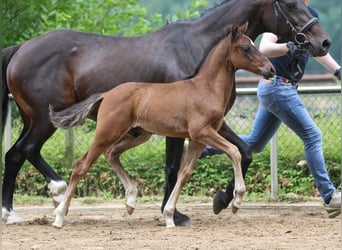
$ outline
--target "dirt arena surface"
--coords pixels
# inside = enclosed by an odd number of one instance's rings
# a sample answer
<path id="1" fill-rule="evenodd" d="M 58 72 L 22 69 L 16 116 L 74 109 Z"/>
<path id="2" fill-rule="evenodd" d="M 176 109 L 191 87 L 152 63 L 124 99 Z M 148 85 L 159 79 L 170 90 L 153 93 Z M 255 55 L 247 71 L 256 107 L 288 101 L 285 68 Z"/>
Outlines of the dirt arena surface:
<path id="1" fill-rule="evenodd" d="M 92 205 L 76 204 L 72 202 L 70 209 L 65 221 L 65 226 L 61 229 L 57 229 L 51 226 L 54 220 L 53 209 L 50 205 L 16 207 L 15 212 L 25 220 L 24 223 L 7 225 L 2 223 L 2 250 L 31 249 L 71 249 L 75 250 L 84 249 L 98 250 L 107 249 L 157 249 L 192 249 L 196 250 L 235 249 L 342 249 L 341 232 L 341 215 L 334 219 L 329 219 L 326 213 L 318 202 L 288 204 L 284 203 L 254 203 L 244 202 L 243 206 L 237 214 L 232 214 L 230 208 L 222 211 L 220 215 L 214 215 L 210 203 L 179 203 L 177 207 L 193 218 L 191 227 L 167 229 L 160 211 L 160 202 L 138 204 L 137 208 L 131 216 L 127 214 L 123 203 Z"/>

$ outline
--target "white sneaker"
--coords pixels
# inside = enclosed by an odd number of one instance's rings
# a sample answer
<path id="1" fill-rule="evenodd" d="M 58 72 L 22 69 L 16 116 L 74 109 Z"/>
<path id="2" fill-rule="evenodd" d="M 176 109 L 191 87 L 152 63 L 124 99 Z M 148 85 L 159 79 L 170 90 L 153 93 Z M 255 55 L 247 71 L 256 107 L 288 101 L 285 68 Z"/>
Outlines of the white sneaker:
<path id="1" fill-rule="evenodd" d="M 324 203 L 324 207 L 328 214 L 329 218 L 333 218 L 341 214 L 341 191 L 339 190 L 335 190 L 331 197 L 331 200 L 328 205 Z"/>

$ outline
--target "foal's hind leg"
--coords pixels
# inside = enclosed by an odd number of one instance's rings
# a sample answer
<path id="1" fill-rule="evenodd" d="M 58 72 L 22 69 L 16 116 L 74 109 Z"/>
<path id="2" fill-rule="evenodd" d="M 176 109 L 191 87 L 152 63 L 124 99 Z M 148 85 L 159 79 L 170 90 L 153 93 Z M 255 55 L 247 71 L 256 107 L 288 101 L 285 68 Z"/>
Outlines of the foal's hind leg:
<path id="1" fill-rule="evenodd" d="M 68 211 L 69 205 L 77 185 L 82 177 L 87 173 L 92 165 L 105 150 L 105 145 L 100 146 L 95 143 L 93 143 L 87 153 L 84 154 L 76 163 L 70 179 L 69 185 L 66 191 L 64 198 L 55 210 L 55 221 L 52 226 L 58 227 L 62 227 L 64 222 L 64 218 Z"/>
<path id="2" fill-rule="evenodd" d="M 128 174 L 124 169 L 121 164 L 119 158 L 122 153 L 147 141 L 151 136 L 151 134 L 146 132 L 142 130 L 135 130 L 134 135 L 130 134 L 126 134 L 119 142 L 108 149 L 104 154 L 107 160 L 113 168 L 113 169 L 120 179 L 125 189 L 126 203 L 126 207 L 128 214 L 132 214 L 136 206 L 136 199 L 138 191 L 135 184 L 131 180 Z"/>

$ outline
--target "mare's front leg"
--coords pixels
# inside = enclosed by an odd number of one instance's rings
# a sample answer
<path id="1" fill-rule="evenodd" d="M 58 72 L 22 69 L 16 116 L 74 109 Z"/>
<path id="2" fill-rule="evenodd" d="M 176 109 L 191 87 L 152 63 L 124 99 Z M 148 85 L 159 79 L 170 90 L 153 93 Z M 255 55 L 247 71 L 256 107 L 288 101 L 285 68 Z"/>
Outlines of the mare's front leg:
<path id="1" fill-rule="evenodd" d="M 219 131 L 218 131 L 220 135 L 233 144 L 238 148 L 241 155 L 241 164 L 242 174 L 244 178 L 249 166 L 252 161 L 252 152 L 250 148 L 233 130 L 228 127 L 226 123 L 223 124 Z M 215 196 L 213 202 L 213 210 L 215 214 L 219 214 L 222 210 L 227 208 L 229 204 L 234 198 L 234 187 L 235 183 L 233 178 L 227 185 L 225 192 L 219 191 Z"/>
<path id="2" fill-rule="evenodd" d="M 166 137 L 166 148 L 165 171 L 165 178 L 166 182 L 165 186 L 164 197 L 162 204 L 162 213 L 164 210 L 164 208 L 175 186 L 177 181 L 177 177 L 181 162 L 183 152 L 184 144 L 184 139 L 178 138 L 174 138 Z M 174 221 L 177 226 L 189 226 L 191 223 L 190 218 L 186 215 L 181 213 L 175 208 L 174 215 Z"/>
<path id="3" fill-rule="evenodd" d="M 189 144 L 183 160 L 182 165 L 178 173 L 177 180 L 172 192 L 170 195 L 168 200 L 164 208 L 163 212 L 164 218 L 165 216 L 166 224 L 167 228 L 172 228 L 176 226 L 175 219 L 174 215 L 176 211 L 176 204 L 180 194 L 185 184 L 187 183 L 191 176 L 196 163 L 205 146 L 202 144 L 191 141 L 189 141 Z"/>
<path id="4" fill-rule="evenodd" d="M 47 125 L 42 122 L 36 122 L 30 118 L 28 119 L 23 118 L 24 122 L 24 128 L 19 138 L 6 154 L 5 159 L 5 167 L 2 194 L 2 217 L 8 224 L 22 221 L 23 220 L 14 214 L 13 209 L 13 197 L 15 186 L 15 181 L 18 173 L 26 159 L 43 175 L 49 184 L 48 186 L 54 197 L 54 202 L 58 202 L 58 198 L 65 192 L 67 185 L 61 178 L 46 162 L 42 157 L 40 153 L 41 148 L 47 139 L 57 130 L 51 126 Z"/>

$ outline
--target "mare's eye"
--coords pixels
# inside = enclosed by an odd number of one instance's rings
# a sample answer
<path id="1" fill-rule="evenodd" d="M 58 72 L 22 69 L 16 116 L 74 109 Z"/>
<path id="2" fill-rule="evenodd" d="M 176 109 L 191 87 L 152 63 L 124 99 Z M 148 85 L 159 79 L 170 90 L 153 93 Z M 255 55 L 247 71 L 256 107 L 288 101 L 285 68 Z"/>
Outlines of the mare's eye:
<path id="1" fill-rule="evenodd" d="M 292 11 L 298 9 L 297 7 L 297 3 L 290 3 L 286 5 L 289 11 Z"/>

